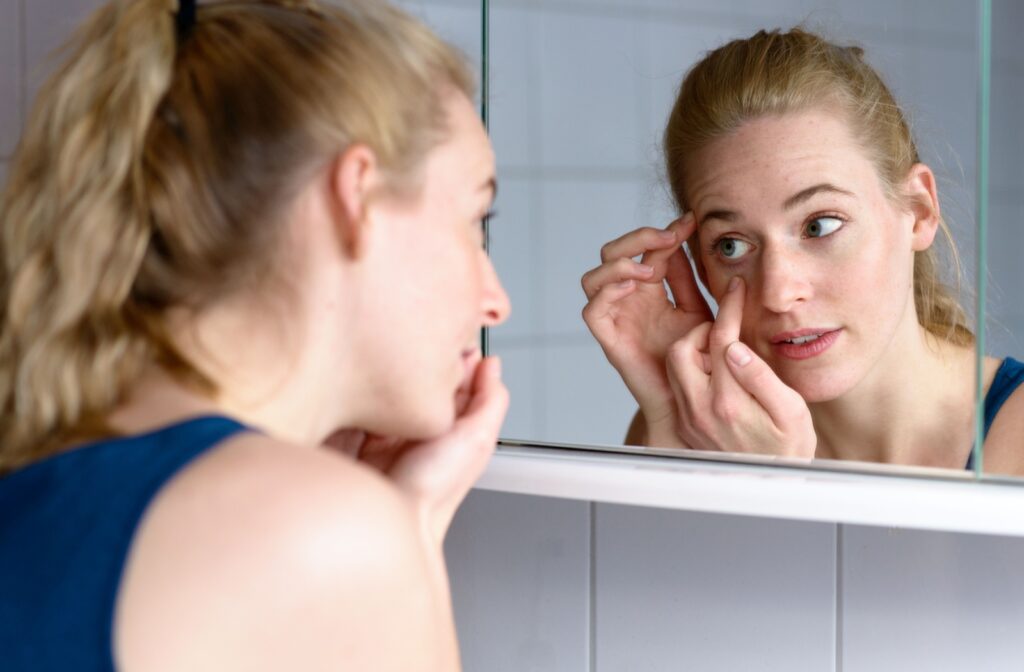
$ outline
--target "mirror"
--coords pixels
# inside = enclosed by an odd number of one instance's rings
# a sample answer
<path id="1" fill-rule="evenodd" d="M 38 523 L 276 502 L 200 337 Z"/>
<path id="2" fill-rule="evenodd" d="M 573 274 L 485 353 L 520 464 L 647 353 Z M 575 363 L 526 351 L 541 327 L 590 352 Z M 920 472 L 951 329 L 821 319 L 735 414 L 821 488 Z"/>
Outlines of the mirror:
<path id="1" fill-rule="evenodd" d="M 908 120 L 923 162 L 933 171 L 943 218 L 948 224 L 962 263 L 958 282 L 950 252 L 938 252 L 943 281 L 954 289 L 971 331 L 976 331 L 975 277 L 977 268 L 978 108 L 981 9 L 977 3 L 913 0 L 851 4 L 835 0 L 720 3 L 706 0 L 567 1 L 555 4 L 494 0 L 489 5 L 488 117 L 498 160 L 500 189 L 490 233 L 492 256 L 511 297 L 514 311 L 508 323 L 490 331 L 490 351 L 501 356 L 513 401 L 502 437 L 525 441 L 620 446 L 638 405 L 580 316 L 587 299 L 580 287 L 581 275 L 598 265 L 602 245 L 644 225 L 662 229 L 678 215 L 664 172 L 660 149 L 662 132 L 684 74 L 709 51 L 762 29 L 802 26 L 838 44 L 863 46 L 866 60 L 880 73 Z M 974 435 L 970 412 L 975 387 L 973 353 L 957 355 L 956 391 L 959 441 L 929 436 L 930 451 L 901 455 L 899 442 L 888 445 L 889 455 L 897 465 L 938 466 L 961 472 Z M 1021 118 L 1021 60 L 1006 56 L 1006 74 L 993 80 L 993 150 L 1009 139 L 1009 120 Z M 1019 170 L 1014 184 L 993 185 L 993 195 L 1005 192 L 1003 220 L 1008 234 L 1022 208 Z M 997 3 L 995 22 L 1008 49 L 1022 12 L 1006 0 Z M 1012 300 L 998 304 L 995 278 L 989 308 L 995 318 L 1024 327 L 1024 313 L 1013 313 Z M 883 452 L 864 431 L 863 450 L 828 455 L 833 458 L 877 460 Z M 1012 244 L 1001 246 L 1007 268 L 1015 268 Z M 882 404 L 864 417 L 880 417 L 888 408 Z M 997 347 L 1012 350 L 1006 339 Z"/>
<path id="2" fill-rule="evenodd" d="M 1020 299 L 1020 289 L 1024 284 L 1024 276 L 1016 252 L 1022 241 L 1020 222 L 1024 219 L 1024 176 L 1019 167 L 1019 158 L 1024 150 L 1024 141 L 1018 127 L 1024 116 L 1024 54 L 1017 37 L 1024 24 L 1024 6 L 1013 0 L 993 0 L 991 4 L 990 65 L 989 151 L 986 207 L 978 240 L 985 242 L 981 250 L 987 254 L 986 273 L 977 281 L 985 300 L 986 331 L 984 347 L 987 354 L 998 359 L 1009 357 L 1024 359 L 1024 304 Z M 986 474 L 1002 476 L 1012 473 L 1019 475 L 1009 456 L 993 448 L 987 452 L 984 466 Z M 1004 429 L 1007 419 L 1001 416 L 992 425 L 992 440 L 999 440 L 997 433 Z"/>

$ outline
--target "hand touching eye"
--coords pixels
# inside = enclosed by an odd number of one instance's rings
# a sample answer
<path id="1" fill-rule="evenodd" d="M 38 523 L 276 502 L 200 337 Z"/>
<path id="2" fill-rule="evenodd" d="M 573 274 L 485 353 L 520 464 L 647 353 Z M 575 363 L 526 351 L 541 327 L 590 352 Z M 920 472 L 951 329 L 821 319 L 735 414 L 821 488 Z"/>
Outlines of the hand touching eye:
<path id="1" fill-rule="evenodd" d="M 734 277 L 720 302 L 717 320 L 700 325 L 671 347 L 667 359 L 668 378 L 675 396 L 679 436 L 689 447 L 706 450 L 760 453 L 810 458 L 814 456 L 817 442 L 809 410 L 802 397 L 783 383 L 769 366 L 739 339 L 745 289 L 742 279 Z"/>

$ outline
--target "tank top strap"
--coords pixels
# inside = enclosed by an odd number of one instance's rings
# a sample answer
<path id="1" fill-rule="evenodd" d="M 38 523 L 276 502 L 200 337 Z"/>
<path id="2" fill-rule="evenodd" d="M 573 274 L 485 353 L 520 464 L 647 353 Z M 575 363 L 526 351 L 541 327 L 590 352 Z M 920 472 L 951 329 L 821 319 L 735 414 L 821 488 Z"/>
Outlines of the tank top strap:
<path id="1" fill-rule="evenodd" d="M 1024 363 L 1007 356 L 1001 363 L 996 372 L 985 398 L 984 407 L 984 420 L 983 437 L 987 436 L 998 412 L 1007 400 L 1024 381 Z M 966 470 L 974 470 L 973 450 L 967 462 Z"/>

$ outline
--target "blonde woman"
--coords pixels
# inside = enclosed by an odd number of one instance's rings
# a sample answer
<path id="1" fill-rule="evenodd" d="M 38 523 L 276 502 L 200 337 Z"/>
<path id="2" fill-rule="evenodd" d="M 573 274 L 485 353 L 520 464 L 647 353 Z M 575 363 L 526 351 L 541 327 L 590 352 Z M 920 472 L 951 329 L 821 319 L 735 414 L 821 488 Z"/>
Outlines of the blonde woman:
<path id="1" fill-rule="evenodd" d="M 67 49 L 64 63 L 42 91 L 13 163 L 0 210 L 3 244 L 0 356 L 0 647 L 3 670 L 455 670 L 459 665 L 441 543 L 452 516 L 492 451 L 508 402 L 496 360 L 479 358 L 478 331 L 507 317 L 508 300 L 482 248 L 481 222 L 494 196 L 494 158 L 471 102 L 472 84 L 460 57 L 423 27 L 382 2 L 229 2 L 200 5 L 159 0 L 112 0 L 85 24 Z"/>
<path id="2" fill-rule="evenodd" d="M 877 73 L 864 60 L 860 48 L 836 46 L 804 30 L 761 32 L 712 51 L 686 75 L 664 134 L 667 177 L 682 217 L 663 230 L 639 229 L 605 245 L 601 265 L 582 277 L 588 299 L 583 318 L 641 406 L 626 439 L 631 443 L 955 468 L 970 467 L 973 438 L 974 338 L 954 294 L 941 283 L 936 237 L 953 244 L 941 215 L 934 174 L 920 159 L 904 115 Z M 1024 366 L 1015 360 L 986 358 L 985 470 L 1024 474 L 1024 452 L 1019 449 L 1024 430 Z M 680 246 L 687 241 L 701 281 L 719 303 L 714 319 Z"/>

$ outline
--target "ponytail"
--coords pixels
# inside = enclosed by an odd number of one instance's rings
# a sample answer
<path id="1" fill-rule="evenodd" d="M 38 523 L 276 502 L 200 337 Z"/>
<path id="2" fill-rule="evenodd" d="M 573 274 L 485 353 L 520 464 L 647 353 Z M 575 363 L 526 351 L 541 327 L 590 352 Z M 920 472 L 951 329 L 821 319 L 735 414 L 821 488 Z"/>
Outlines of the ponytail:
<path id="1" fill-rule="evenodd" d="M 168 310 L 191 316 L 234 293 L 265 297 L 282 276 L 280 264 L 286 221 L 296 194 L 318 170 L 355 141 L 371 147 L 398 193 L 413 186 L 426 153 L 448 135 L 445 101 L 453 89 L 472 98 L 472 82 L 461 56 L 413 19 L 381 0 L 347 0 L 320 5 L 310 0 L 261 0 L 201 4 L 188 29 L 178 36 L 177 0 L 111 0 L 83 26 L 66 49 L 65 62 L 42 89 L 12 165 L 0 209 L 0 474 L 44 456 L 73 441 L 111 434 L 103 419 L 124 399 L 145 368 L 155 365 L 211 395 L 217 384 L 178 352 L 168 320 Z"/>
<path id="2" fill-rule="evenodd" d="M 170 83 L 175 48 L 172 0 L 145 0 L 104 5 L 81 29 L 70 44 L 66 62 L 42 89 L 17 154 L 0 207 L 3 259 L 0 276 L 2 290 L 0 346 L 1 471 L 32 460 L 56 436 L 58 428 L 77 425 L 117 402 L 149 352 L 145 338 L 126 320 L 124 308 L 150 238 L 141 156 L 153 114 Z"/>

